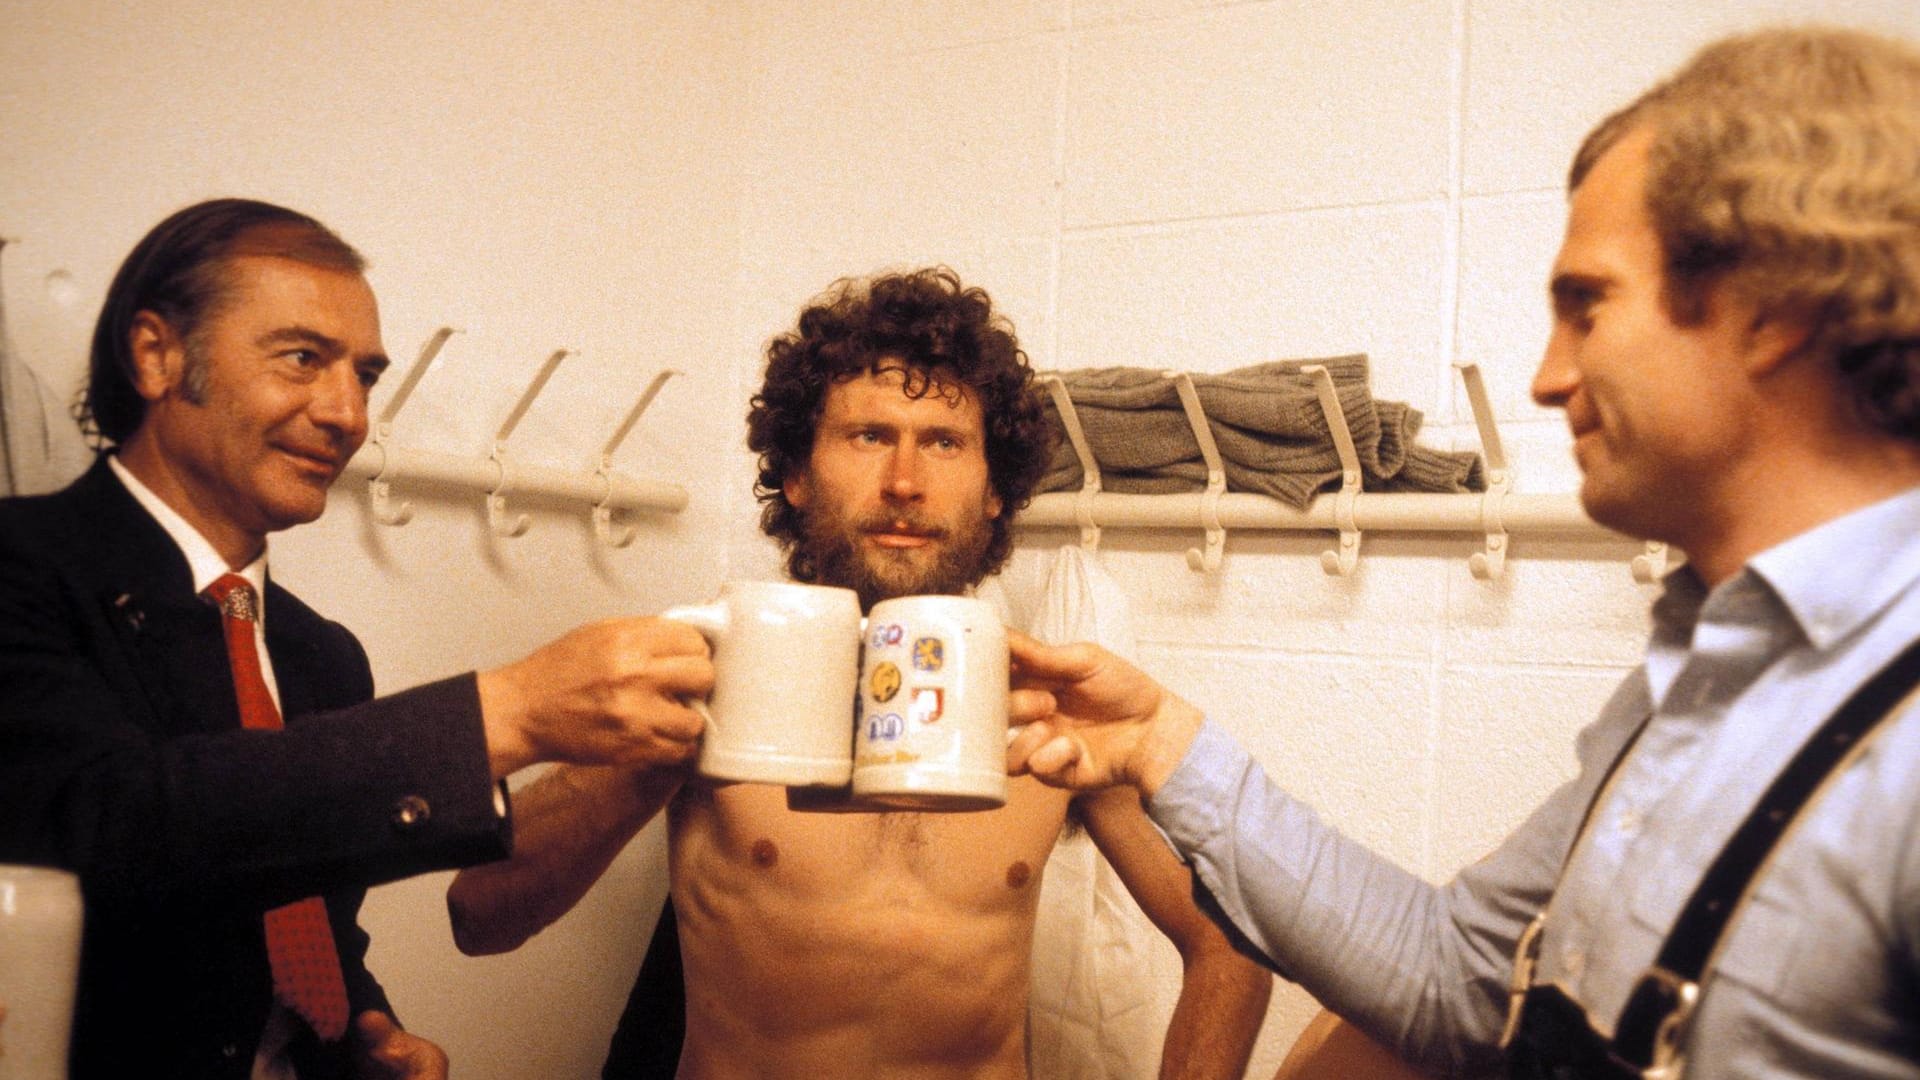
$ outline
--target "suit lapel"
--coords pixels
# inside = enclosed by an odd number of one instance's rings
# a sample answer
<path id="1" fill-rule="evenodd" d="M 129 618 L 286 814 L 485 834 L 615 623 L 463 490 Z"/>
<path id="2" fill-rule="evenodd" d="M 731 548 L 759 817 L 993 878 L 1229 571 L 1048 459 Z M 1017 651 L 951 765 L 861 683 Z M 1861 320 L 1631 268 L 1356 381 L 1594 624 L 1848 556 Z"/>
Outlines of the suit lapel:
<path id="1" fill-rule="evenodd" d="M 312 618 L 290 595 L 269 580 L 267 594 L 267 644 L 278 687 L 283 717 L 297 718 L 321 708 L 320 664 L 313 631 L 309 624 Z"/>
<path id="2" fill-rule="evenodd" d="M 103 458 L 72 488 L 78 523 L 70 538 L 95 587 L 95 607 L 121 648 L 148 710 L 150 726 L 159 733 L 172 734 L 226 730 L 238 725 L 238 712 L 217 611 L 192 592 L 190 569 L 177 544 L 112 474 Z"/>

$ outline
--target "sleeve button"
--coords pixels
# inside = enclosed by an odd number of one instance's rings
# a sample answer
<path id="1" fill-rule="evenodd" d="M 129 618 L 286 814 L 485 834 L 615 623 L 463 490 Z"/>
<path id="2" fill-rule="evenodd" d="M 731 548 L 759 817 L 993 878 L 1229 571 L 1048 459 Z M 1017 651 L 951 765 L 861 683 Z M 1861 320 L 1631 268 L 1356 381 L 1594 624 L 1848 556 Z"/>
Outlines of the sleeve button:
<path id="1" fill-rule="evenodd" d="M 395 828 L 404 831 L 415 828 L 427 822 L 431 816 L 431 808 L 426 799 L 416 795 L 407 795 L 395 800 L 391 816 L 391 820 Z"/>

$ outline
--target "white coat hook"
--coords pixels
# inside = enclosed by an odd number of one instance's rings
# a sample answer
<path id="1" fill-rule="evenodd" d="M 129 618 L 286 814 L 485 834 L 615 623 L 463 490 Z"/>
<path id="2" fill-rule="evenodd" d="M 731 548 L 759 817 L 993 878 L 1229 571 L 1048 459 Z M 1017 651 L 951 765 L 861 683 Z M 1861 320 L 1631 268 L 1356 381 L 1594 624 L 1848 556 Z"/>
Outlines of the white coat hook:
<path id="1" fill-rule="evenodd" d="M 1345 576 L 1351 573 L 1357 564 L 1361 536 L 1355 519 L 1355 504 L 1361 489 L 1361 471 L 1356 449 L 1330 373 L 1323 365 L 1307 365 L 1299 369 L 1312 380 L 1342 467 L 1342 484 L 1335 497 L 1334 514 L 1339 536 L 1339 548 L 1321 553 L 1322 570 L 1330 575 Z"/>
<path id="2" fill-rule="evenodd" d="M 1654 584 L 1666 575 L 1670 567 L 1669 549 L 1665 543 L 1657 541 L 1646 541 L 1643 553 L 1635 556 L 1630 564 L 1633 579 L 1639 584 Z"/>
<path id="3" fill-rule="evenodd" d="M 1225 490 L 1225 476 L 1222 460 L 1190 374 L 1185 372 L 1167 371 L 1162 375 L 1173 381 L 1190 426 L 1198 443 L 1207 472 L 1207 485 L 1202 497 L 1201 523 L 1205 531 L 1205 549 L 1188 549 L 1185 560 L 1194 572 L 1211 572 L 1219 570 L 1223 556 L 1225 532 L 1219 516 L 1219 501 Z"/>
<path id="4" fill-rule="evenodd" d="M 495 535 L 505 538 L 522 536 L 529 527 L 529 518 L 525 514 L 511 515 L 507 513 L 505 496 L 509 485 L 510 469 L 505 455 L 506 441 L 534 400 L 542 391 L 558 365 L 568 354 L 568 350 L 560 349 L 551 354 L 497 432 L 489 459 L 495 467 L 496 481 L 487 494 L 486 506 L 489 525 Z"/>
<path id="5" fill-rule="evenodd" d="M 615 525 L 613 520 L 611 460 L 614 453 L 670 378 L 683 373 L 669 368 L 658 373 L 602 448 L 595 474 L 603 493 L 593 508 L 592 517 L 596 534 L 602 542 L 616 549 L 627 547 L 635 537 L 638 528 L 630 525 Z"/>
<path id="6" fill-rule="evenodd" d="M 380 458 L 380 466 L 368 483 L 373 516 L 380 524 L 397 527 L 404 525 L 413 518 L 412 503 L 392 499 L 388 469 L 392 456 L 387 452 L 393 421 L 448 339 L 457 331 L 453 328 L 442 326 L 428 339 L 409 368 L 396 391 L 382 410 L 375 423 L 371 441 Z"/>
<path id="7" fill-rule="evenodd" d="M 1097 550 L 1102 532 L 1093 517 L 1092 508 L 1093 499 L 1101 491 L 1101 477 L 1098 464 L 1093 455 L 1063 380 L 1058 375 L 1040 375 L 1040 380 L 1047 388 L 1082 469 L 1083 481 L 1075 500 L 1075 516 L 1080 529 L 1082 547 L 1089 552 Z"/>
<path id="8" fill-rule="evenodd" d="M 1480 370 L 1475 363 L 1455 364 L 1462 378 L 1468 395 L 1487 468 L 1487 488 L 1481 499 L 1482 526 L 1485 533 L 1485 550 L 1469 555 L 1469 570 L 1475 578 L 1484 581 L 1499 580 L 1503 574 L 1508 545 L 1508 537 L 1501 514 L 1501 505 L 1511 488 L 1512 477 Z"/>

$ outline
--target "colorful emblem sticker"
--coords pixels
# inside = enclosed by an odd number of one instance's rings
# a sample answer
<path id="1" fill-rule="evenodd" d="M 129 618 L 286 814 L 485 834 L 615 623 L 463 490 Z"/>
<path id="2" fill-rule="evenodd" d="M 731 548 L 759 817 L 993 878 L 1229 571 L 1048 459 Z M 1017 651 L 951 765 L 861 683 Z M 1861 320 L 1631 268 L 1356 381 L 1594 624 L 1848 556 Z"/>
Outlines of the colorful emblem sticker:
<path id="1" fill-rule="evenodd" d="M 904 725 L 902 719 L 897 713 L 876 714 L 869 718 L 867 729 L 867 741 L 872 742 L 897 740 L 902 734 Z"/>
<path id="2" fill-rule="evenodd" d="M 909 723 L 916 725 L 930 724 L 940 719 L 943 711 L 943 691 L 937 687 L 916 687 L 911 692 L 907 712 Z"/>
<path id="3" fill-rule="evenodd" d="M 941 670 L 944 662 L 944 644 L 938 637 L 922 637 L 915 641 L 912 652 L 913 665 L 916 670 L 934 672 Z"/>
<path id="4" fill-rule="evenodd" d="M 902 682 L 901 672 L 894 663 L 887 661 L 876 665 L 872 672 L 869 685 L 871 693 L 876 702 L 883 703 L 890 702 L 899 690 Z"/>

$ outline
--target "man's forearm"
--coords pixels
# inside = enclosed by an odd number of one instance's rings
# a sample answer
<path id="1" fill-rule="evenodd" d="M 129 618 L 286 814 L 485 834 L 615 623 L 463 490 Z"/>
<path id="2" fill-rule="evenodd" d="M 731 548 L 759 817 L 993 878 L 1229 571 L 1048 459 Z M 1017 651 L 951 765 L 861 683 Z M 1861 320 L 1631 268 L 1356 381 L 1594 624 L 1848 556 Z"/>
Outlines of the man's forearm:
<path id="1" fill-rule="evenodd" d="M 570 910 L 603 873 L 632 837 L 665 806 L 682 782 L 678 771 L 558 766 L 514 795 L 515 852 L 510 859 L 462 870 L 448 889 L 447 900 L 456 945 L 468 955 L 485 955 L 513 950 Z"/>
<path id="2" fill-rule="evenodd" d="M 1192 955 L 1184 957 L 1183 985 L 1165 1039 L 1159 1076 L 1164 1080 L 1205 1080 L 1243 1077 L 1266 1013 L 1273 983 L 1272 973 L 1235 951 L 1223 938 L 1195 947 Z"/>

